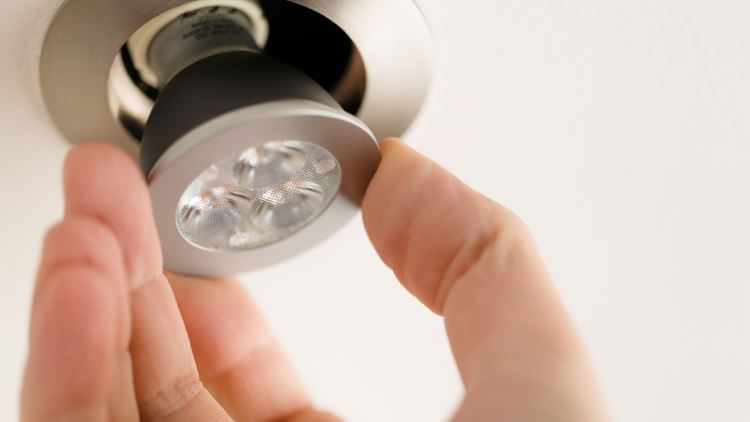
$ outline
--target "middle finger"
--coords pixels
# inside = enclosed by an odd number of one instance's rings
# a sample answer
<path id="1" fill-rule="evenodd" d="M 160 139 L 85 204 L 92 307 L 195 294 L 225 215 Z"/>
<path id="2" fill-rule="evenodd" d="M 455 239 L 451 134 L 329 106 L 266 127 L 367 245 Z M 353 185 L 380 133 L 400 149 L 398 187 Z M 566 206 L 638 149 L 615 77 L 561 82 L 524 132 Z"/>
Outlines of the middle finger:
<path id="1" fill-rule="evenodd" d="M 66 215 L 82 215 L 99 220 L 111 229 L 121 246 L 126 277 L 129 282 L 132 325 L 132 333 L 129 349 L 132 357 L 134 386 L 140 414 L 142 420 L 221 420 L 228 421 L 229 417 L 202 387 L 191 352 L 189 341 L 170 287 L 161 271 L 161 253 L 145 181 L 135 163 L 121 150 L 105 144 L 84 144 L 73 149 L 66 160 L 65 173 Z"/>
<path id="2" fill-rule="evenodd" d="M 236 422 L 277 421 L 311 409 L 310 399 L 301 384 L 292 367 L 273 338 L 259 310 L 243 286 L 235 278 L 211 279 L 195 278 L 171 273 L 167 273 L 188 333 L 197 365 L 205 386 Z"/>

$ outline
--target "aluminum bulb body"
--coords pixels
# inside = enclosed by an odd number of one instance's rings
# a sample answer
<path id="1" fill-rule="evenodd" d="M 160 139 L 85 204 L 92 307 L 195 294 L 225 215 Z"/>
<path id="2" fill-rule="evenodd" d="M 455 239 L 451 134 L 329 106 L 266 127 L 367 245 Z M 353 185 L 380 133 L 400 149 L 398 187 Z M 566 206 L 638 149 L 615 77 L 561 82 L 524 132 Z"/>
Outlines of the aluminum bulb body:
<path id="1" fill-rule="evenodd" d="M 367 127 L 355 117 L 345 112 L 325 90 L 294 67 L 256 51 L 231 51 L 201 59 L 178 72 L 162 89 L 146 126 L 141 147 L 140 165 L 148 180 L 166 268 L 181 273 L 206 276 L 230 275 L 279 262 L 311 248 L 335 232 L 357 214 L 368 185 L 380 161 L 380 153 L 376 140 Z"/>

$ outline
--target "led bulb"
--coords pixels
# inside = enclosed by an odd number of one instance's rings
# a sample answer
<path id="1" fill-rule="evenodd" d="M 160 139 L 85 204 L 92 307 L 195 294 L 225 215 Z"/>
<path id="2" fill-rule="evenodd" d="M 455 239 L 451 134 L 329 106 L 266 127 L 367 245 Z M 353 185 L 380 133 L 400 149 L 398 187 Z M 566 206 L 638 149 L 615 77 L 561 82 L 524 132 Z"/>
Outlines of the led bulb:
<path id="1" fill-rule="evenodd" d="M 228 51 L 189 64 L 168 81 L 160 91 L 143 134 L 138 162 L 147 178 L 166 268 L 174 272 L 211 277 L 235 274 L 277 263 L 310 249 L 337 231 L 356 215 L 381 158 L 377 141 L 365 124 L 344 110 L 327 91 L 294 67 L 256 51 Z"/>
<path id="2" fill-rule="evenodd" d="M 175 216 L 178 229 L 182 236 L 191 243 L 204 249 L 222 251 L 238 251 L 251 249 L 271 243 L 286 237 L 307 225 L 323 212 L 335 197 L 341 184 L 341 171 L 338 161 L 329 151 L 315 144 L 299 141 L 271 141 L 221 159 L 202 172 L 186 189 L 179 202 Z"/>

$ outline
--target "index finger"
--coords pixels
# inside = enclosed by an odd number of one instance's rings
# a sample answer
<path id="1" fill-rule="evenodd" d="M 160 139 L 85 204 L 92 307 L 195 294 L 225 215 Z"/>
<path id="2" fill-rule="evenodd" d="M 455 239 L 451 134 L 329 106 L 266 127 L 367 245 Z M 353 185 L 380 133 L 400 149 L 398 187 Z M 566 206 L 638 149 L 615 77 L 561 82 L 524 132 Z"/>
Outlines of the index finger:
<path id="1" fill-rule="evenodd" d="M 145 181 L 136 164 L 122 151 L 110 145 L 91 143 L 75 147 L 69 154 L 65 166 L 66 217 L 79 216 L 99 220 L 114 234 L 120 246 L 125 275 L 131 289 L 127 293 L 127 301 L 130 307 L 131 333 L 128 349 L 132 358 L 133 381 L 140 417 L 144 420 L 230 420 L 228 416 L 202 386 L 190 347 L 190 343 L 173 293 L 162 271 L 162 258 L 160 245 L 152 214 L 149 196 Z"/>
<path id="2" fill-rule="evenodd" d="M 368 234 L 379 255 L 406 288 L 435 313 L 444 315 L 447 332 L 456 361 L 467 391 L 467 397 L 455 420 L 483 420 L 489 415 L 499 419 L 503 416 L 525 420 L 560 420 L 562 415 L 578 421 L 602 420 L 604 415 L 594 379 L 578 336 L 556 291 L 529 230 L 515 214 L 471 189 L 443 168 L 396 139 L 381 141 L 383 160 L 366 194 L 363 205 L 363 219 Z"/>

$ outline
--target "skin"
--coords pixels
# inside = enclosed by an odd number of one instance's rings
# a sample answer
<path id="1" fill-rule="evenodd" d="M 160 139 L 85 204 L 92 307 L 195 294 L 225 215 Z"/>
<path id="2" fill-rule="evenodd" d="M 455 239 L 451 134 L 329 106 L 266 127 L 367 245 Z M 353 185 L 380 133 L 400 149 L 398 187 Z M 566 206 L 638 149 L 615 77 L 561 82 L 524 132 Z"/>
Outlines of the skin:
<path id="1" fill-rule="evenodd" d="M 335 415 L 316 410 L 246 290 L 234 278 L 200 279 L 163 271 L 162 258 L 145 181 L 135 163 L 115 146 L 93 143 L 71 149 L 64 168 L 65 216 L 46 236 L 33 302 L 28 357 L 21 402 L 23 422 L 151 421 L 324 422 L 341 421 Z M 529 230 L 514 213 L 469 188 L 450 173 L 394 138 L 381 142 L 383 159 L 363 202 L 363 219 L 368 235 L 384 263 L 391 268 L 405 288 L 431 310 L 444 317 L 446 330 L 467 394 L 452 421 L 603 421 L 607 419 L 584 349 L 546 269 Z"/>

